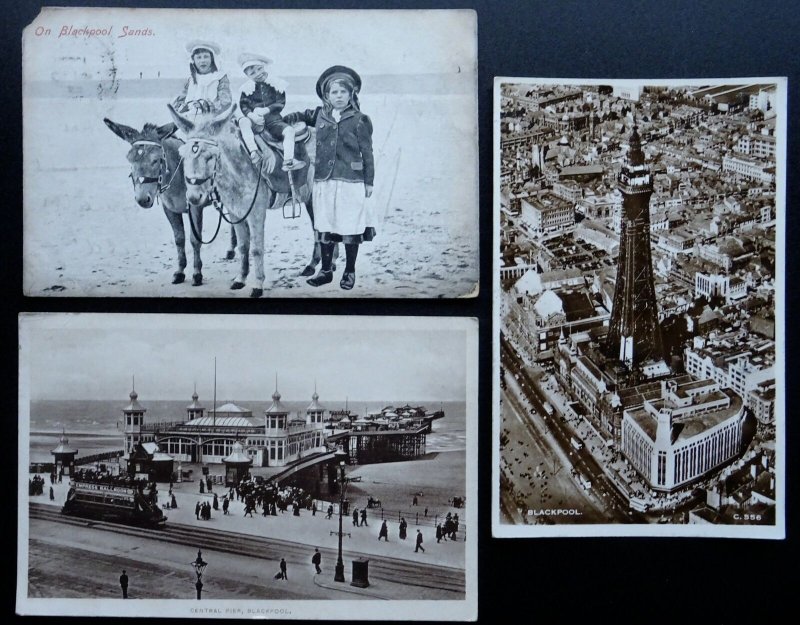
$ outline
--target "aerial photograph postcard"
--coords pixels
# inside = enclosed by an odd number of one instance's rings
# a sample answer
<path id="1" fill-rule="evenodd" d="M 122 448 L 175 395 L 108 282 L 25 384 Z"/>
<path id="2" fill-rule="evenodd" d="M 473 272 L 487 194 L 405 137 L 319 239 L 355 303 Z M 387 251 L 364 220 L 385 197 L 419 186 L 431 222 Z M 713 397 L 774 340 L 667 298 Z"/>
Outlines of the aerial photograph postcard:
<path id="1" fill-rule="evenodd" d="M 479 276 L 477 82 L 477 18 L 474 10 L 302 10 L 45 8 L 23 32 L 23 294 L 40 297 L 155 297 L 196 298 L 323 297 L 457 298 L 477 296 Z"/>
<path id="2" fill-rule="evenodd" d="M 495 78 L 494 109 L 494 384 L 493 534 L 498 537 L 582 536 L 701 536 L 780 539 L 784 537 L 785 456 L 784 293 L 785 277 L 786 79 L 774 78 L 631 80 Z"/>
<path id="3" fill-rule="evenodd" d="M 17 540 L 17 613 L 23 615 L 141 617 L 464 621 L 477 619 L 477 319 L 464 318 L 22 313 L 20 319 L 18 535 Z"/>

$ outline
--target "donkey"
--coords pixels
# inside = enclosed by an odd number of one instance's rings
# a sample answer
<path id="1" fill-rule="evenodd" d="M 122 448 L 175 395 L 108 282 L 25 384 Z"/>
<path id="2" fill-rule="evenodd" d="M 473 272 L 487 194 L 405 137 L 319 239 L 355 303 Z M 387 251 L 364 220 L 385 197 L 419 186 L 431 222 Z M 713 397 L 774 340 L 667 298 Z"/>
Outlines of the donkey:
<path id="1" fill-rule="evenodd" d="M 211 203 L 235 227 L 241 257 L 239 273 L 232 280 L 230 289 L 243 289 L 249 279 L 251 297 L 262 297 L 265 277 L 264 268 L 264 232 L 266 211 L 273 203 L 276 194 L 262 181 L 260 172 L 252 163 L 242 147 L 231 119 L 236 108 L 235 104 L 217 115 L 201 114 L 192 121 L 178 113 L 170 104 L 168 108 L 177 126 L 186 135 L 186 143 L 178 149 L 183 162 L 186 200 L 190 208 L 200 210 Z M 254 273 L 250 271 L 250 251 L 253 255 Z"/>
<path id="2" fill-rule="evenodd" d="M 202 208 L 187 206 L 182 160 L 179 154 L 180 140 L 172 136 L 176 127 L 171 123 L 162 126 L 146 123 L 141 131 L 105 118 L 104 122 L 113 133 L 132 145 L 126 157 L 132 166 L 130 175 L 133 185 L 135 199 L 142 208 L 151 208 L 156 200 L 160 200 L 165 214 L 172 228 L 178 256 L 177 268 L 173 275 L 172 284 L 179 284 L 185 281 L 184 270 L 187 264 L 185 249 L 185 235 L 183 214 L 191 211 L 190 217 L 197 226 L 198 237 L 202 232 Z M 194 255 L 192 286 L 200 286 L 203 281 L 200 249 L 202 244 L 192 231 L 190 237 Z M 233 260 L 236 243 L 235 233 L 231 231 L 231 247 L 225 257 Z"/>

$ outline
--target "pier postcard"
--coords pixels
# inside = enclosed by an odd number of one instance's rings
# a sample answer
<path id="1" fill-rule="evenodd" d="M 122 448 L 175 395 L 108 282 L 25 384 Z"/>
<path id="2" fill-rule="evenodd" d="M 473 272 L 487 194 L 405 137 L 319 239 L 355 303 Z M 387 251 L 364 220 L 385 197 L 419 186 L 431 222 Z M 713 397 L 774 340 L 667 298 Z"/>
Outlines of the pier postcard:
<path id="1" fill-rule="evenodd" d="M 698 536 L 781 539 L 785 534 L 785 348 L 784 335 L 787 139 L 786 78 L 760 78 L 680 80 L 578 80 L 495 78 L 495 154 L 494 389 L 493 535 L 500 537 L 581 536 Z"/>
<path id="2" fill-rule="evenodd" d="M 477 75 L 477 16 L 472 10 L 235 10 L 91 8 L 45 8 L 23 32 L 24 295 L 37 297 L 314 298 L 452 298 L 477 296 L 479 275 Z"/>
<path id="3" fill-rule="evenodd" d="M 477 616 L 477 320 L 466 318 L 24 313 L 20 315 L 19 444 L 17 613 L 24 615 L 373 620 L 475 620 Z"/>

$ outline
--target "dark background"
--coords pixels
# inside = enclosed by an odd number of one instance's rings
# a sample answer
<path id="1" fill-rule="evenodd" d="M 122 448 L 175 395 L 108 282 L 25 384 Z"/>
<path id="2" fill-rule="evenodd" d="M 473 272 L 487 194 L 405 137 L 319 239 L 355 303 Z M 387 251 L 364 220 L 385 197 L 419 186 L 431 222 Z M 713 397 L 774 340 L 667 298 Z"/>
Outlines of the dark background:
<path id="1" fill-rule="evenodd" d="M 52 5 L 226 8 L 474 8 L 478 12 L 481 254 L 481 295 L 475 300 L 395 300 L 331 301 L 263 299 L 245 300 L 26 298 L 22 296 L 21 32 L 42 6 L 39 2 L 12 3 L 2 0 L 4 24 L 0 77 L 3 104 L 0 137 L 2 208 L 0 223 L 0 278 L 3 286 L 4 396 L 8 404 L 2 426 L 3 452 L 10 466 L 16 454 L 15 383 L 17 379 L 17 312 L 24 311 L 191 313 L 456 315 L 478 317 L 481 322 L 480 378 L 479 621 L 513 618 L 524 623 L 643 622 L 769 623 L 790 618 L 789 588 L 796 588 L 794 565 L 797 454 L 798 438 L 792 410 L 797 393 L 792 367 L 797 333 L 792 320 L 797 301 L 795 273 L 788 271 L 786 299 L 786 485 L 787 541 L 646 538 L 492 539 L 490 509 L 492 434 L 491 374 L 492 204 L 492 85 L 494 76 L 573 78 L 703 78 L 788 76 L 787 246 L 785 270 L 797 266 L 798 154 L 796 107 L 800 77 L 797 58 L 800 15 L 790 2 L 656 0 L 591 2 L 587 0 L 410 1 L 350 0 L 247 2 L 132 2 L 55 0 Z M 12 508 L 16 479 L 10 467 L 5 473 L 4 614 L 14 614 L 16 546 Z M 91 223 L 86 223 L 86 237 L 91 237 Z"/>

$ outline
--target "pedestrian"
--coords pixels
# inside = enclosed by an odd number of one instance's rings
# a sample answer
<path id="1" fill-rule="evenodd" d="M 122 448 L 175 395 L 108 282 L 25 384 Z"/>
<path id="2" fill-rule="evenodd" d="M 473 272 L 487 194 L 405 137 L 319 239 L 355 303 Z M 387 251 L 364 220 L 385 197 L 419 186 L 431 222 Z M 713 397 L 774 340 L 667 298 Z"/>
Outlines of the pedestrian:
<path id="1" fill-rule="evenodd" d="M 344 242 L 347 263 L 339 287 L 349 291 L 355 284 L 355 265 L 360 244 L 373 239 L 375 235 L 374 220 L 366 200 L 372 196 L 375 171 L 372 143 L 372 124 L 370 118 L 361 112 L 358 95 L 362 85 L 361 77 L 352 69 L 344 66 L 333 66 L 324 71 L 317 82 L 316 90 L 323 106 L 284 116 L 284 122 L 291 124 L 300 121 L 316 128 L 316 157 L 315 180 L 313 196 L 315 238 L 321 245 L 321 269 L 317 275 L 306 281 L 315 288 L 333 281 L 332 261 L 334 246 L 337 242 Z"/>
<path id="2" fill-rule="evenodd" d="M 224 515 L 228 515 L 229 514 L 228 510 L 230 501 L 228 497 L 226 496 L 223 500 L 223 506 L 222 504 L 223 509 L 223 513 Z"/>
<path id="3" fill-rule="evenodd" d="M 354 508 L 353 513 L 353 524 L 354 526 L 358 526 L 358 509 L 356 508 Z"/>
<path id="4" fill-rule="evenodd" d="M 443 536 L 443 532 L 441 523 L 439 523 L 438 525 L 437 523 L 435 535 L 436 537 L 437 543 L 440 543 Z"/>
<path id="5" fill-rule="evenodd" d="M 312 516 L 315 516 L 317 511 L 316 499 L 312 504 Z"/>
<path id="6" fill-rule="evenodd" d="M 218 497 L 216 493 L 214 493 L 213 502 L 213 509 L 215 510 L 219 510 L 219 506 Z"/>
<path id="7" fill-rule="evenodd" d="M 315 548 L 315 552 L 312 558 L 312 563 L 314 564 L 317 574 L 321 574 L 322 570 L 321 569 L 321 555 L 318 549 L 319 548 Z"/>
<path id="8" fill-rule="evenodd" d="M 425 550 L 423 546 L 422 547 L 423 540 L 423 536 L 421 530 L 417 530 L 416 542 L 415 553 L 419 551 L 420 549 L 424 554 Z"/>
<path id="9" fill-rule="evenodd" d="M 281 574 L 283 580 L 287 580 L 288 579 L 287 574 L 287 566 L 284 558 L 281 558 L 280 564 L 280 568 Z"/>
<path id="10" fill-rule="evenodd" d="M 199 482 L 199 490 L 200 494 L 204 494 L 205 490 L 204 483 L 201 479 Z"/>
<path id="11" fill-rule="evenodd" d="M 175 509 L 179 506 L 177 506 L 177 502 L 175 494 L 173 493 L 171 496 L 171 506 L 174 510 Z"/>
<path id="12" fill-rule="evenodd" d="M 365 507 L 364 509 L 362 509 L 360 513 L 361 517 L 361 522 L 359 526 L 363 525 L 368 526 L 367 519 L 367 511 Z"/>
<path id="13" fill-rule="evenodd" d="M 201 505 L 199 501 L 196 504 L 195 512 L 196 516 L 196 519 L 199 520 L 200 518 Z"/>
<path id="14" fill-rule="evenodd" d="M 407 523 L 404 518 L 405 517 L 402 517 L 400 522 L 399 529 L 399 538 L 404 541 L 407 537 Z"/>
<path id="15" fill-rule="evenodd" d="M 413 497 L 412 502 L 412 506 L 417 506 L 418 504 L 418 498 L 416 494 Z"/>
<path id="16" fill-rule="evenodd" d="M 427 519 L 428 513 L 428 509 L 429 508 L 425 507 L 424 512 L 424 517 L 426 517 Z"/>
<path id="17" fill-rule="evenodd" d="M 332 504 L 329 504 L 328 508 L 327 513 L 326 519 L 330 519 L 332 517 L 334 509 Z"/>
<path id="18" fill-rule="evenodd" d="M 378 542 L 382 538 L 384 538 L 387 543 L 388 541 L 388 529 L 386 521 L 384 520 L 380 528 L 379 533 Z"/>
<path id="19" fill-rule="evenodd" d="M 50 486 L 49 489 L 49 497 L 51 501 L 54 501 L 55 499 L 54 494 L 54 490 L 52 486 Z"/>
<path id="20" fill-rule="evenodd" d="M 122 591 L 123 599 L 128 599 L 128 587 L 129 579 L 127 575 L 125 569 L 120 576 L 119 581 Z"/>

